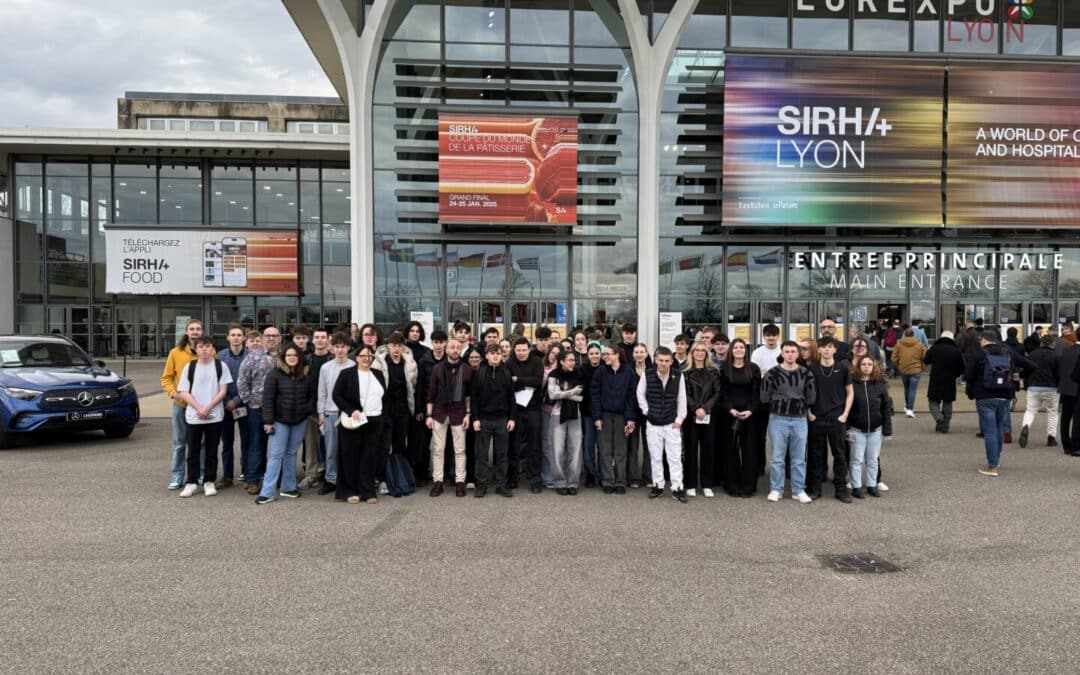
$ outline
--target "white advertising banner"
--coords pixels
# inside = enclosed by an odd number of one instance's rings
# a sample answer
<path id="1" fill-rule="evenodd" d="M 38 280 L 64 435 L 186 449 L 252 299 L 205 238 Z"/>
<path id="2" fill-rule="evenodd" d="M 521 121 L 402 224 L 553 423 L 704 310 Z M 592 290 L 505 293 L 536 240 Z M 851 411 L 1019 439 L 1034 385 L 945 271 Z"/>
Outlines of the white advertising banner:
<path id="1" fill-rule="evenodd" d="M 106 231 L 106 292 L 110 294 L 141 294 L 158 295 L 181 294 L 208 295 L 299 295 L 298 231 L 294 230 L 273 230 L 261 229 L 229 230 L 214 228 L 182 229 L 108 227 Z"/>

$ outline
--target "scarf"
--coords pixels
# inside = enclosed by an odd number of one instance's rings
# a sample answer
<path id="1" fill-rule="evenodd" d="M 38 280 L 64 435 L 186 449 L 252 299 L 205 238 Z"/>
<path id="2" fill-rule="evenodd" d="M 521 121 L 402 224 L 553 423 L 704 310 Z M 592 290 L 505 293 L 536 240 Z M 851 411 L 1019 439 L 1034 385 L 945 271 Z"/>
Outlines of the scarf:
<path id="1" fill-rule="evenodd" d="M 444 386 L 441 393 L 443 399 L 442 403 L 447 406 L 463 401 L 463 367 L 464 363 L 460 360 L 455 364 L 452 365 L 448 360 L 444 362 L 443 377 L 443 382 Z"/>
<path id="2" fill-rule="evenodd" d="M 560 389 L 565 390 L 573 389 L 578 386 L 582 387 L 584 392 L 585 382 L 580 368 L 575 368 L 571 371 L 567 372 L 560 367 L 551 373 L 549 377 L 555 379 L 559 384 Z M 559 399 L 559 408 L 560 423 L 578 419 L 579 415 L 579 411 L 578 402 L 570 400 L 569 398 Z"/>

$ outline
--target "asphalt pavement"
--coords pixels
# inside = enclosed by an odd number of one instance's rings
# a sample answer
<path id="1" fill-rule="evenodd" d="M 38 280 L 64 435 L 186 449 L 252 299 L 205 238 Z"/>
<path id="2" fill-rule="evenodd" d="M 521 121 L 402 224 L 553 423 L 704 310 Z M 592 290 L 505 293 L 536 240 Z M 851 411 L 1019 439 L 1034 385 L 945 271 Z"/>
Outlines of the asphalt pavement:
<path id="1" fill-rule="evenodd" d="M 169 421 L 147 418 L 129 440 L 106 440 L 97 434 L 62 437 L 0 453 L 0 670 L 12 672 L 362 672 L 803 671 L 1072 671 L 1075 665 L 1080 594 L 1076 570 L 1080 552 L 1080 461 L 1039 442 L 1026 449 L 1007 445 L 999 479 L 975 473 L 984 457 L 973 414 L 959 414 L 948 437 L 933 433 L 928 414 L 899 419 L 882 455 L 888 494 L 846 505 L 828 497 L 809 505 L 764 499 L 694 498 L 684 507 L 668 497 L 651 502 L 643 489 L 619 497 L 585 489 L 578 497 L 520 494 L 508 499 L 417 495 L 354 507 L 312 494 L 259 507 L 237 488 L 184 500 L 168 490 Z M 893 573 L 842 574 L 823 566 L 821 555 L 867 554 L 901 568 Z M 1044 418 L 1035 425 L 1032 440 L 1045 441 Z"/>

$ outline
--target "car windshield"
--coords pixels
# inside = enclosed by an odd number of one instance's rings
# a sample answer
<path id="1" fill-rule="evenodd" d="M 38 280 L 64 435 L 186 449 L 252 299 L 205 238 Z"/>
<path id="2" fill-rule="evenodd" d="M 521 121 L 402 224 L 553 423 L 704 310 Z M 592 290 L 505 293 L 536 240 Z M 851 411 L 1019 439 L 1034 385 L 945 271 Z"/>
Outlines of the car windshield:
<path id="1" fill-rule="evenodd" d="M 60 342 L 16 341 L 0 341 L 0 365 L 4 368 L 33 367 L 37 368 L 44 367 L 66 368 L 71 367 L 90 367 L 91 365 L 85 354 L 73 346 Z"/>

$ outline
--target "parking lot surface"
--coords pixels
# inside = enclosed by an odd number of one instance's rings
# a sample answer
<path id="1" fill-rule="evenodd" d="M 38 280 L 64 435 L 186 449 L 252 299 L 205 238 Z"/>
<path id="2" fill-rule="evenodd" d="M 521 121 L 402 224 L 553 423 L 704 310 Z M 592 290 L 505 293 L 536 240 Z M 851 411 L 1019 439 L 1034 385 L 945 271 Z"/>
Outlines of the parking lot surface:
<path id="1" fill-rule="evenodd" d="M 890 671 L 897 672 L 1074 670 L 1080 600 L 1076 561 L 1080 560 L 1080 459 L 1065 457 L 1058 448 L 1007 446 L 999 479 L 975 473 L 983 454 L 973 414 L 958 414 L 948 437 L 933 433 L 928 414 L 895 419 L 896 436 L 883 450 L 884 478 L 892 489 L 882 497 L 844 505 L 829 497 L 808 505 L 728 498 L 649 501 L 643 489 L 619 497 L 585 489 L 577 498 L 519 493 L 514 498 L 384 497 L 374 506 L 349 506 L 312 493 L 260 507 L 236 488 L 183 500 L 168 490 L 169 420 L 147 418 L 130 440 L 106 440 L 97 434 L 53 439 L 0 452 L 0 670 L 14 672 L 525 671 Z M 863 553 L 901 568 L 893 573 L 842 574 L 823 565 L 822 556 Z M 1041 419 L 1031 438 L 1046 439 Z"/>

